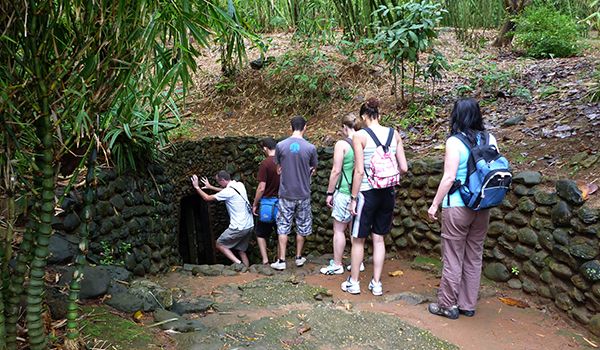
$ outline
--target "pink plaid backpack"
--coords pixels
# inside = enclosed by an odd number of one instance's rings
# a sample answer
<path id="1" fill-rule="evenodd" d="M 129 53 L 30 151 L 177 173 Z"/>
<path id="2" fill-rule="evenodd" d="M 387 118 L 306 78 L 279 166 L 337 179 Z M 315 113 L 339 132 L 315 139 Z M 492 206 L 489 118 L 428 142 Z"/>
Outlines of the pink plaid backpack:
<path id="1" fill-rule="evenodd" d="M 390 147 L 394 134 L 394 130 L 390 127 L 388 138 L 384 146 L 382 145 L 378 138 L 370 128 L 363 129 L 367 132 L 376 144 L 376 149 L 371 158 L 370 165 L 368 171 L 367 171 L 365 163 L 365 170 L 369 184 L 374 188 L 378 189 L 391 187 L 399 184 L 400 180 L 400 174 L 398 167 L 396 156 L 390 151 Z"/>

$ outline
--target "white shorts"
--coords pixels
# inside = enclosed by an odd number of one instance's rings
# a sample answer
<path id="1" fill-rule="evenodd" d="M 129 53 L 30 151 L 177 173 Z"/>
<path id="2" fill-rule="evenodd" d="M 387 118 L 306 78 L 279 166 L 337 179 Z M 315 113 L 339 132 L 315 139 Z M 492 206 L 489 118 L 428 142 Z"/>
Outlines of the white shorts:
<path id="1" fill-rule="evenodd" d="M 332 217 L 337 221 L 343 223 L 347 223 L 351 221 L 352 217 L 349 207 L 350 207 L 351 196 L 347 194 L 342 193 L 338 191 L 336 191 L 333 196 L 333 202 Z"/>

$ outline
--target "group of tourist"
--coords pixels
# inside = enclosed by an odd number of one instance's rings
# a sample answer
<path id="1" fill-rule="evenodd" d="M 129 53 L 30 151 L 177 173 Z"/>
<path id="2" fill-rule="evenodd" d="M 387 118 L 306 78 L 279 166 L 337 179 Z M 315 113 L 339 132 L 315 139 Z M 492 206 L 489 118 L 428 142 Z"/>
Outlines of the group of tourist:
<path id="1" fill-rule="evenodd" d="M 386 251 L 384 239 L 391 230 L 396 197 L 395 188 L 408 167 L 401 137 L 397 130 L 380 125 L 379 100 L 372 98 L 362 104 L 358 116 L 350 113 L 341 119 L 343 138 L 334 145 L 333 163 L 327 190 L 326 203 L 332 210 L 333 226 L 333 260 L 319 271 L 327 275 L 340 275 L 346 271 L 342 259 L 346 243 L 346 230 L 351 231 L 351 263 L 347 268 L 351 274 L 340 284 L 343 291 L 352 294 L 360 294 L 360 272 L 364 270 L 364 248 L 367 237 L 371 236 L 373 247 L 373 273 L 368 288 L 374 296 L 383 295 L 382 274 Z M 312 220 L 310 183 L 317 166 L 317 147 L 305 140 L 306 120 L 298 116 L 291 119 L 291 136 L 277 143 L 271 138 L 263 139 L 260 144 L 266 157 L 260 164 L 257 178 L 258 184 L 253 202 L 249 202 L 244 184 L 232 179 L 226 171 L 219 171 L 214 178 L 220 187 L 212 186 L 206 177 L 199 179 L 195 174 L 191 179 L 194 188 L 205 201 L 225 201 L 230 218 L 229 226 L 216 241 L 216 248 L 235 264 L 250 265 L 246 252 L 252 231 L 255 231 L 263 265 L 268 264 L 267 239 L 276 229 L 278 239 L 276 260 L 269 265 L 275 270 L 285 270 L 288 236 L 292 231 L 293 221 L 296 228 L 295 266 L 303 266 L 306 261 L 302 251 L 306 237 L 312 233 Z M 437 302 L 429 304 L 429 312 L 455 320 L 459 315 L 474 316 L 480 281 L 483 247 L 489 221 L 489 210 L 473 210 L 466 206 L 455 185 L 466 182 L 470 149 L 464 142 L 479 143 L 483 134 L 495 146 L 496 140 L 485 132 L 479 105 L 474 99 L 462 99 L 455 103 L 450 120 L 450 135 L 446 142 L 443 177 L 428 212 L 430 220 L 437 220 L 440 204 L 442 208 L 442 250 L 443 268 Z M 258 217 L 255 227 L 253 215 Z M 205 190 L 215 191 L 211 196 Z"/>

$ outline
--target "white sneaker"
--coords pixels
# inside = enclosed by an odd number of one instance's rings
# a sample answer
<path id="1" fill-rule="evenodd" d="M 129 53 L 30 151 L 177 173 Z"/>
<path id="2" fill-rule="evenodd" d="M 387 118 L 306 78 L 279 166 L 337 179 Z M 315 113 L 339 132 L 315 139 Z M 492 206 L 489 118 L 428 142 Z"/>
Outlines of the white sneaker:
<path id="1" fill-rule="evenodd" d="M 347 292 L 351 294 L 360 294 L 360 283 L 357 281 L 352 281 L 350 276 L 349 275 L 348 279 L 341 284 L 341 289 L 345 292 Z"/>
<path id="2" fill-rule="evenodd" d="M 335 260 L 330 260 L 330 261 L 329 265 L 320 269 L 320 273 L 327 275 L 339 274 L 343 274 L 344 273 L 344 269 L 342 265 L 336 265 L 334 261 Z"/>
<path id="3" fill-rule="evenodd" d="M 362 261 L 359 269 L 360 272 L 363 272 L 365 269 L 364 263 Z M 351 265 L 348 265 L 347 268 L 348 271 L 351 271 Z"/>
<path id="4" fill-rule="evenodd" d="M 373 295 L 377 296 L 381 296 L 383 293 L 382 285 L 381 281 L 377 282 L 376 282 L 372 279 L 369 284 L 368 288 L 372 293 Z"/>
<path id="5" fill-rule="evenodd" d="M 283 260 L 279 259 L 273 263 L 270 264 L 270 265 L 273 269 L 280 270 L 285 270 L 286 268 L 286 262 Z"/>
<path id="6" fill-rule="evenodd" d="M 304 265 L 306 261 L 306 258 L 301 256 L 300 257 L 296 257 L 295 262 L 297 267 L 300 267 Z"/>

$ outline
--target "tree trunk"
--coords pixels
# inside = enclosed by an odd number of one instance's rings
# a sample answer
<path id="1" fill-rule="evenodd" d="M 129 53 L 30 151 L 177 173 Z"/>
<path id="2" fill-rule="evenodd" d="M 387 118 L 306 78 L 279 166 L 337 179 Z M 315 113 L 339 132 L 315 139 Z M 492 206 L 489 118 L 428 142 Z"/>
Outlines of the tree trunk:
<path id="1" fill-rule="evenodd" d="M 509 45 L 512 41 L 513 35 L 513 31 L 517 25 L 514 21 L 514 17 L 519 15 L 532 0 L 504 0 L 504 5 L 507 12 L 507 17 L 506 21 L 501 28 L 497 36 L 492 45 L 496 47 L 501 47 Z"/>
<path id="2" fill-rule="evenodd" d="M 404 106 L 405 99 L 404 90 L 404 59 L 401 59 L 401 79 L 400 83 L 401 95 L 401 101 Z"/>

